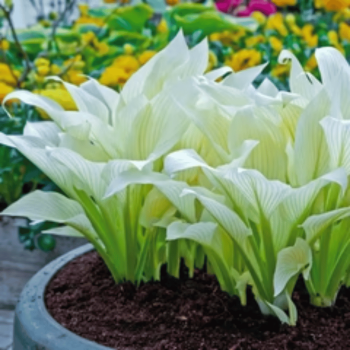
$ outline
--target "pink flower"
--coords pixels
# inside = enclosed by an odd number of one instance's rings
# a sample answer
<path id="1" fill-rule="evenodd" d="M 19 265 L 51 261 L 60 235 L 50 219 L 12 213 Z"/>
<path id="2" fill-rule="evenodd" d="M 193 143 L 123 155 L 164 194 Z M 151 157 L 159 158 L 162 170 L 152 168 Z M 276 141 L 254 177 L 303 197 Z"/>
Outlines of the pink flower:
<path id="1" fill-rule="evenodd" d="M 242 0 L 218 0 L 216 3 L 216 5 L 217 9 L 221 12 L 227 13 L 231 11 L 230 10 L 234 9 L 242 3 Z"/>
<path id="2" fill-rule="evenodd" d="M 276 12 L 276 8 L 275 5 L 265 0 L 251 0 L 248 6 L 243 10 L 238 12 L 237 15 L 238 16 L 242 17 L 246 17 L 250 16 L 253 12 L 258 11 L 262 13 L 267 16 L 272 14 Z"/>

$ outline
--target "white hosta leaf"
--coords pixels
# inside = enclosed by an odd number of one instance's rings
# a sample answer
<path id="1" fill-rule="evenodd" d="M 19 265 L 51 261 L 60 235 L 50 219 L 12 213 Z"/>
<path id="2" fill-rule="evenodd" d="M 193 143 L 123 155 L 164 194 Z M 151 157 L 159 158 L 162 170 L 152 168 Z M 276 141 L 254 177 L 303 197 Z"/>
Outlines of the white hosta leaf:
<path id="1" fill-rule="evenodd" d="M 337 183 L 342 189 L 343 194 L 347 187 L 347 175 L 343 168 L 339 168 L 334 171 L 323 176 L 299 188 L 293 188 L 289 195 L 285 199 L 281 205 L 281 212 L 285 219 L 287 219 L 292 222 L 294 222 L 299 218 L 300 218 L 307 208 L 311 206 L 322 188 L 331 183 Z"/>
<path id="2" fill-rule="evenodd" d="M 176 81 L 181 72 L 178 68 L 182 66 L 184 71 L 186 68 L 186 63 L 190 63 L 190 54 L 182 31 L 180 31 L 174 39 L 169 44 L 166 48 L 150 59 L 147 63 L 131 76 L 124 86 L 120 95 L 123 102 L 127 104 L 137 96 L 143 93 L 149 100 L 158 94 L 163 88 L 166 81 L 168 84 L 172 81 Z"/>
<path id="3" fill-rule="evenodd" d="M 255 169 L 261 172 L 270 179 L 277 179 L 283 181 L 286 179 L 286 170 L 287 158 L 285 152 L 287 141 L 281 129 L 282 123 L 278 120 L 279 116 L 264 108 L 257 108 L 248 106 L 238 112 L 231 122 L 229 136 L 229 146 L 231 151 L 236 148 L 246 140 L 257 140 L 259 143 L 252 151 L 247 160 L 245 167 Z"/>
<path id="4" fill-rule="evenodd" d="M 85 213 L 79 203 L 60 194 L 51 192 L 45 192 L 37 190 L 25 196 L 5 209 L 2 213 L 2 215 L 17 216 L 22 216 L 27 217 L 32 220 L 44 220 L 63 223 L 74 217 Z"/>
<path id="5" fill-rule="evenodd" d="M 295 145 L 294 149 L 295 155 L 295 166 L 298 185 L 301 186 L 321 176 L 329 171 L 329 161 L 330 159 L 328 146 L 321 126 L 319 123 L 322 119 L 328 115 L 330 108 L 330 102 L 326 92 L 323 89 L 309 104 L 301 115 L 298 122 L 295 138 Z"/>
<path id="6" fill-rule="evenodd" d="M 64 224 L 75 230 L 88 239 L 103 247 L 104 246 L 87 217 L 83 209 L 79 203 L 60 194 L 51 192 L 45 192 L 37 190 L 23 197 L 11 205 L 2 212 L 1 215 L 16 216 L 21 216 L 26 217 L 36 222 L 49 221 Z M 69 229 L 71 233 L 73 231 Z"/>
<path id="7" fill-rule="evenodd" d="M 86 90 L 64 81 L 58 77 L 49 77 L 46 79 L 54 80 L 62 83 L 70 94 L 74 101 L 79 111 L 84 112 L 90 113 L 99 118 L 104 122 L 108 124 L 109 118 L 109 111 L 105 104 L 93 95 Z"/>
<path id="8" fill-rule="evenodd" d="M 298 122 L 303 110 L 300 106 L 290 103 L 284 108 L 283 108 L 280 114 L 283 124 L 284 128 L 283 129 L 288 136 L 287 137 L 291 139 L 294 143 L 295 139 L 295 135 L 297 127 Z"/>
<path id="9" fill-rule="evenodd" d="M 220 78 L 225 75 L 232 72 L 232 68 L 228 67 L 220 67 L 220 68 L 213 70 L 205 74 L 205 78 L 209 79 L 207 80 L 215 81 L 219 78 Z"/>
<path id="10" fill-rule="evenodd" d="M 137 160 L 147 160 L 152 161 L 157 159 L 170 150 L 179 141 L 186 130 L 189 123 L 186 117 L 182 115 L 180 109 L 174 99 L 171 91 L 164 91 L 151 101 L 146 108 L 140 111 L 134 119 L 132 123 L 127 144 L 126 154 L 123 158 Z M 176 89 L 181 89 L 181 83 L 174 87 L 174 94 Z M 125 130 L 126 133 L 130 130 Z"/>
<path id="11" fill-rule="evenodd" d="M 280 294 L 285 288 L 290 279 L 296 275 L 302 272 L 305 279 L 308 280 L 312 264 L 312 252 L 310 247 L 306 241 L 298 237 L 294 246 L 285 248 L 278 253 L 277 260 L 276 268 L 274 276 L 274 295 L 276 296 Z"/>
<path id="12" fill-rule="evenodd" d="M 242 90 L 246 89 L 250 85 L 252 84 L 255 79 L 259 76 L 268 64 L 269 63 L 265 63 L 260 65 L 243 70 L 238 72 L 234 72 L 224 79 L 222 83 L 223 85 L 233 87 Z"/>
<path id="13" fill-rule="evenodd" d="M 76 237 L 83 238 L 84 236 L 82 233 L 75 229 L 69 226 L 64 226 L 60 227 L 57 227 L 42 231 L 42 234 L 51 234 L 61 236 Z"/>
<path id="14" fill-rule="evenodd" d="M 24 129 L 23 134 L 23 135 L 28 136 L 38 137 L 47 142 L 48 145 L 53 146 L 58 146 L 59 142 L 59 134 L 61 131 L 55 123 L 50 121 L 44 121 L 40 122 L 27 122 Z"/>
<path id="15" fill-rule="evenodd" d="M 188 239 L 194 241 L 208 249 L 216 251 L 218 253 L 220 253 L 220 248 L 221 243 L 217 231 L 217 225 L 211 222 L 191 224 L 183 223 L 178 221 L 169 225 L 167 229 L 167 240 L 170 241 L 181 239 Z"/>
<path id="16" fill-rule="evenodd" d="M 68 195 L 74 196 L 72 189 L 73 189 L 73 181 L 72 174 L 69 169 L 64 166 L 59 162 L 53 160 L 49 154 L 50 152 L 46 150 L 47 145 L 43 140 L 36 137 L 28 136 L 10 136 L 0 133 L 0 143 L 15 148 L 20 152 L 34 164 Z"/>
<path id="17" fill-rule="evenodd" d="M 185 150 L 180 150 L 172 153 L 166 156 L 164 163 L 164 169 L 166 173 L 170 176 L 182 171 L 194 168 L 201 167 L 210 167 L 206 163 L 194 150 L 190 149 L 183 149 Z"/>
<path id="18" fill-rule="evenodd" d="M 317 59 L 323 82 L 327 90 L 332 103 L 331 116 L 339 118 L 350 119 L 350 104 L 348 96 L 350 92 L 350 70 L 349 65 L 344 56 L 337 50 L 328 46 L 327 48 L 321 48 L 317 49 L 315 54 Z"/>
<path id="19" fill-rule="evenodd" d="M 230 158 L 234 158 L 233 159 L 230 163 L 222 165 L 216 168 L 219 170 L 228 170 L 230 169 L 243 167 L 246 163 L 253 150 L 258 146 L 259 142 L 260 141 L 250 140 L 246 140 L 244 141 L 243 141 L 242 145 L 235 150 L 231 148 L 231 153 Z"/>
<path id="20" fill-rule="evenodd" d="M 349 65 L 344 56 L 339 51 L 334 48 L 330 47 L 325 48 L 320 48 L 316 49 L 315 55 L 318 63 L 318 67 L 320 71 L 322 79 L 323 84 L 327 87 L 333 86 L 334 79 L 340 77 L 339 73 L 349 71 Z"/>
<path id="21" fill-rule="evenodd" d="M 145 184 L 154 184 L 158 182 L 168 180 L 168 177 L 165 175 L 157 172 L 139 171 L 136 169 L 132 169 L 121 173 L 109 184 L 105 194 L 105 198 L 111 196 L 114 194 L 124 190 L 126 188 L 131 185 L 140 184 L 138 185 Z"/>
<path id="22" fill-rule="evenodd" d="M 330 156 L 331 168 L 343 167 L 348 175 L 350 175 L 350 120 L 343 120 L 327 117 L 320 122 L 324 130 L 325 135 L 328 145 Z"/>
<path id="23" fill-rule="evenodd" d="M 287 315 L 282 309 L 268 302 L 266 302 L 266 306 L 268 307 L 269 311 L 267 314 L 271 314 L 277 317 L 281 322 L 281 323 L 285 323 L 289 325 L 293 325 L 291 322 L 290 318 Z"/>
<path id="24" fill-rule="evenodd" d="M 85 159 L 77 153 L 67 149 L 57 148 L 52 150 L 49 154 L 50 158 L 52 158 L 56 160 L 62 164 L 62 167 L 66 167 L 69 171 L 77 177 L 74 180 L 74 187 L 82 190 L 88 194 L 93 196 L 95 200 L 99 200 L 103 198 L 106 188 L 106 184 L 102 178 L 102 173 L 105 163 L 97 163 L 89 161 Z"/>
<path id="25" fill-rule="evenodd" d="M 163 181 L 155 183 L 155 185 L 159 191 L 161 191 L 177 210 L 181 213 L 182 217 L 186 218 L 186 220 L 193 223 L 197 221 L 196 214 L 196 210 L 194 200 L 194 198 L 189 196 L 182 196 L 183 191 L 188 188 L 188 185 L 184 182 L 168 180 L 169 181 Z"/>
<path id="26" fill-rule="evenodd" d="M 245 191 L 234 185 L 233 181 L 225 176 L 236 164 L 232 162 L 228 165 L 215 169 L 206 164 L 203 159 L 202 160 L 194 150 L 181 150 L 168 155 L 165 159 L 164 166 L 165 172 L 171 176 L 178 172 L 199 167 L 203 170 L 206 176 L 212 184 L 213 186 L 217 187 L 220 191 L 228 196 L 232 203 L 243 210 L 253 221 L 257 222 L 259 219 L 259 213 L 256 208 L 256 202 L 247 198 Z M 239 214 L 243 216 L 243 213 Z"/>
<path id="27" fill-rule="evenodd" d="M 253 170 L 247 170 L 239 168 L 241 169 L 233 169 L 225 174 L 224 178 L 232 182 L 232 183 L 257 212 L 263 214 L 266 219 L 269 219 L 279 205 L 291 192 L 291 187 L 279 181 L 274 180 L 274 181 L 266 179 L 260 172 Z"/>
<path id="28" fill-rule="evenodd" d="M 55 110 L 60 111 L 64 111 L 64 110 L 59 104 L 52 100 L 43 96 L 38 95 L 31 92 L 22 90 L 18 90 L 11 93 L 6 96 L 3 101 L 3 106 L 5 106 L 7 102 L 14 99 L 18 99 L 25 103 L 33 106 L 38 107 L 46 111 Z M 5 109 L 7 112 L 6 108 Z"/>
<path id="29" fill-rule="evenodd" d="M 306 217 L 310 216 L 310 212 L 315 200 L 319 194 L 321 189 L 331 183 L 338 184 L 342 189 L 343 193 L 347 186 L 347 176 L 345 170 L 341 168 L 312 181 L 301 187 L 292 189 L 287 197 L 283 201 L 272 216 L 272 224 L 274 235 L 274 242 L 277 250 L 282 249 L 287 244 L 291 230 L 295 230 L 298 226 L 302 224 Z"/>
<path id="30" fill-rule="evenodd" d="M 84 158 L 91 161 L 100 162 L 106 162 L 110 160 L 110 156 L 97 144 L 92 143 L 88 140 L 82 140 L 75 138 L 70 135 L 66 133 L 60 133 L 60 139 L 58 147 L 68 149 L 79 154 Z"/>
<path id="31" fill-rule="evenodd" d="M 290 87 L 291 93 L 296 93 L 310 100 L 321 90 L 322 86 L 320 82 L 312 75 L 309 73 L 305 72 L 303 68 L 298 60 L 295 55 L 290 52 L 286 50 L 283 50 L 280 55 L 278 60 L 280 64 L 288 64 L 288 62 L 291 62 Z"/>
<path id="32" fill-rule="evenodd" d="M 86 91 L 91 95 L 94 96 L 105 104 L 109 112 L 109 119 L 108 121 L 112 126 L 115 121 L 115 117 L 117 112 L 117 108 L 119 100 L 119 95 L 116 91 L 101 84 L 97 80 L 90 78 L 88 81 L 83 83 L 80 88 Z"/>
<path id="33" fill-rule="evenodd" d="M 223 204 L 211 198 L 202 195 L 196 190 L 185 189 L 183 192 L 183 196 L 193 196 L 199 200 L 199 201 L 204 207 L 212 216 L 219 225 L 230 235 L 232 239 L 236 242 L 242 247 L 244 246 L 246 239 L 252 234 L 248 228 L 236 213 Z"/>
<path id="34" fill-rule="evenodd" d="M 301 226 L 305 231 L 306 235 L 306 239 L 310 244 L 314 243 L 318 236 L 331 225 L 350 216 L 350 208 L 342 208 L 327 212 L 322 214 L 314 215 L 308 218 Z"/>
<path id="35" fill-rule="evenodd" d="M 145 199 L 144 203 L 142 207 L 139 220 L 141 225 L 145 227 L 150 228 L 154 225 L 161 225 L 168 220 L 172 220 L 177 210 L 167 198 L 158 189 L 154 187 L 147 195 Z"/>
<path id="36" fill-rule="evenodd" d="M 208 65 L 209 50 L 207 38 L 203 40 L 189 51 L 189 62 L 184 64 L 187 66 L 180 74 L 179 77 L 184 78 L 188 76 L 192 76 L 202 75 L 206 69 Z"/>
<path id="37" fill-rule="evenodd" d="M 265 78 L 258 88 L 258 92 L 270 97 L 276 97 L 279 92 L 278 88 L 267 78 Z"/>
<path id="38" fill-rule="evenodd" d="M 217 93 L 218 91 L 208 84 L 211 82 L 204 83 L 198 82 L 193 79 L 189 79 L 185 84 L 181 86 L 181 92 L 179 89 L 178 97 L 174 96 L 174 102 L 182 115 L 183 115 L 196 126 L 210 143 L 210 147 L 214 149 L 222 161 L 226 161 L 228 154 L 227 140 L 230 121 L 230 117 L 225 111 L 221 104 L 221 101 L 211 94 L 212 91 Z M 214 114 L 216 118 L 212 118 Z"/>

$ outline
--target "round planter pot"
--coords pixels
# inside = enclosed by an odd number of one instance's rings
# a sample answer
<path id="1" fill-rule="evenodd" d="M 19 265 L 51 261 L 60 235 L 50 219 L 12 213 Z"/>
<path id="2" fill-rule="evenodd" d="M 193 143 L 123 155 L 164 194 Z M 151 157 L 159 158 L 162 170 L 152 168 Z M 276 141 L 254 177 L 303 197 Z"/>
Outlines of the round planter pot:
<path id="1" fill-rule="evenodd" d="M 38 272 L 26 285 L 21 294 L 20 299 L 16 307 L 14 326 L 14 337 L 13 350 L 68 350 L 72 349 L 77 350 L 107 350 L 108 348 L 78 336 L 63 327 L 56 321 L 52 317 L 48 312 L 44 303 L 46 287 L 54 275 L 71 260 L 93 249 L 92 244 L 87 244 L 79 248 L 75 249 L 51 262 Z"/>

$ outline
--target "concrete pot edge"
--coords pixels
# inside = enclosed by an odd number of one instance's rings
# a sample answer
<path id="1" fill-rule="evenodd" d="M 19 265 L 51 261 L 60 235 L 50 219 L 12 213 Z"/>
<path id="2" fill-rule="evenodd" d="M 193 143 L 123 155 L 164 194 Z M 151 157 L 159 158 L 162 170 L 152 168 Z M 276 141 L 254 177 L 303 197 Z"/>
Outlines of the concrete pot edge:
<path id="1" fill-rule="evenodd" d="M 66 329 L 53 319 L 47 310 L 44 302 L 44 298 L 47 285 L 54 275 L 70 261 L 79 256 L 94 249 L 91 244 L 86 244 L 67 253 L 51 262 L 34 275 L 25 286 L 21 294 L 15 310 L 14 335 L 14 345 L 13 350 L 25 350 L 29 349 L 48 350 L 65 350 L 69 349 L 80 350 L 111 350 L 109 348 L 83 338 Z"/>

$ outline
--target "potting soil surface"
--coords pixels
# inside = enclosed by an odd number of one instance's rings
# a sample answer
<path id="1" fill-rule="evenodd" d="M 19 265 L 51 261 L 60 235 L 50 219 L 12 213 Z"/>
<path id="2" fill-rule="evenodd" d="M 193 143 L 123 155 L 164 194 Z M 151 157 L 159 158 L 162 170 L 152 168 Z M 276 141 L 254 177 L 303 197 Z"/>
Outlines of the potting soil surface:
<path id="1" fill-rule="evenodd" d="M 350 290 L 343 288 L 340 292 L 335 307 L 322 309 L 311 306 L 303 284 L 300 280 L 292 296 L 298 310 L 298 322 L 296 327 L 281 325 L 277 318 L 262 316 L 252 295 L 249 291 L 247 306 L 241 306 L 239 299 L 221 291 L 215 277 L 198 270 L 193 279 L 188 278 L 184 270 L 179 280 L 168 276 L 163 272 L 161 282 L 150 282 L 135 288 L 131 283 L 115 284 L 105 265 L 96 252 L 90 252 L 70 262 L 56 275 L 47 288 L 46 301 L 48 310 L 58 322 L 76 334 L 109 347 L 122 350 L 229 350 L 252 349 L 262 350 L 307 349 L 322 349 L 333 350 L 350 349 Z"/>

